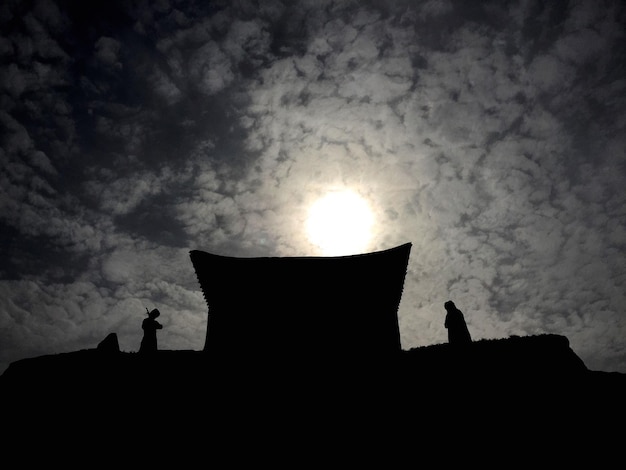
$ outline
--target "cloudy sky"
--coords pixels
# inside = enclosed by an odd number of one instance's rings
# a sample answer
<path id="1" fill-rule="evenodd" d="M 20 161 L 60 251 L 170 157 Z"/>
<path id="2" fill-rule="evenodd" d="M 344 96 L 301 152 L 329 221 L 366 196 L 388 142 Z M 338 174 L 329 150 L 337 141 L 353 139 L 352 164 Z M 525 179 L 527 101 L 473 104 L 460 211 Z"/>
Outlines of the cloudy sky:
<path id="1" fill-rule="evenodd" d="M 626 41 L 626 8 L 621 1 L 515 1 L 407 0 L 119 1 L 7 0 L 0 7 L 0 372 L 16 359 L 95 347 L 108 333 L 117 332 L 121 350 L 138 351 L 146 309 L 159 308 L 164 329 L 158 332 L 160 349 L 203 349 L 208 311 L 188 255 L 193 248 L 229 256 L 320 256 L 332 254 L 312 238 L 308 220 L 316 201 L 330 193 L 348 191 L 366 205 L 372 220 L 362 245 L 343 245 L 339 254 L 381 250 L 409 242 L 413 244 L 399 315 L 403 349 L 447 342 L 443 303 L 451 298 L 464 313 L 474 340 L 549 333 L 564 335 L 589 369 L 626 372 Z"/>

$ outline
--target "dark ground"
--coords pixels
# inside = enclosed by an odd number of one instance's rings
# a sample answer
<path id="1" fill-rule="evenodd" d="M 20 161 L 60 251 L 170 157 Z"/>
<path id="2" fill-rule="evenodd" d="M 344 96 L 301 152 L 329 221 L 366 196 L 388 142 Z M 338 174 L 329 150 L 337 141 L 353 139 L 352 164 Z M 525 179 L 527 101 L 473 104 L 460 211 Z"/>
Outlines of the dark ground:
<path id="1" fill-rule="evenodd" d="M 6 435 L 21 442 L 44 442 L 56 449 L 60 446 L 91 448 L 116 456 L 123 448 L 134 454 L 137 450 L 133 444 L 157 447 L 145 455 L 146 462 L 157 463 L 161 452 L 176 449 L 184 454 L 180 458 L 220 455 L 228 449 L 222 463 L 279 462 L 297 467 L 309 464 L 371 465 L 390 467 L 396 458 L 404 464 L 423 453 L 443 463 L 473 449 L 475 463 L 492 461 L 497 455 L 512 462 L 533 455 L 544 463 L 585 462 L 595 465 L 607 457 L 623 456 L 626 409 L 626 374 L 590 371 L 569 347 L 568 339 L 557 334 L 476 341 L 466 348 L 456 349 L 447 344 L 417 348 L 384 358 L 354 354 L 349 357 L 318 356 L 290 351 L 279 357 L 222 357 L 202 351 L 159 351 L 152 356 L 95 349 L 25 359 L 13 363 L 0 378 Z"/>

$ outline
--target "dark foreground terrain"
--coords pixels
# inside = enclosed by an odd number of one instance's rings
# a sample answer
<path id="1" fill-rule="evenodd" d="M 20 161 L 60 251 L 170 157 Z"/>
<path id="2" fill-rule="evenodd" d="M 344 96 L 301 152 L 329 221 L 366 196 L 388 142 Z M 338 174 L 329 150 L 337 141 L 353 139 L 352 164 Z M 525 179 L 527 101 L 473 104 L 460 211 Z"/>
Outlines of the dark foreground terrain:
<path id="1" fill-rule="evenodd" d="M 222 357 L 202 351 L 159 351 L 151 356 L 122 352 L 111 347 L 23 359 L 12 363 L 0 378 L 4 430 L 22 442 L 60 442 L 74 450 L 78 442 L 95 445 L 110 456 L 127 446 L 143 445 L 157 446 L 144 457 L 154 462 L 165 449 L 184 447 L 188 455 L 217 455 L 227 450 L 233 466 L 241 459 L 288 460 L 298 467 L 327 461 L 333 453 L 333 463 L 367 463 L 382 456 L 420 459 L 419 455 L 437 451 L 442 462 L 475 448 L 475 461 L 488 461 L 496 455 L 514 460 L 543 450 L 544 458 L 599 462 L 603 458 L 623 454 L 626 419 L 626 374 L 589 371 L 562 335 L 541 335 L 477 341 L 461 349 L 444 344 L 412 349 L 384 359 L 356 353 L 342 358 L 286 351 L 279 357 Z"/>

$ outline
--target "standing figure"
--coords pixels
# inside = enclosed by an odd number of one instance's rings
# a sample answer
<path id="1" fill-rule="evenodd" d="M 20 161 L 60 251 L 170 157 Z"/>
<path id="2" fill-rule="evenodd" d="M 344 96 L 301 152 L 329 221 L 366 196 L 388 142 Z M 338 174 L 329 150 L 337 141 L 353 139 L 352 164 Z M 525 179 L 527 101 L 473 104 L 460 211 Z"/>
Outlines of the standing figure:
<path id="1" fill-rule="evenodd" d="M 158 329 L 162 329 L 162 325 L 155 319 L 161 314 L 156 308 L 148 312 L 148 318 L 144 319 L 142 323 L 142 328 L 144 332 L 143 339 L 142 339 L 139 352 L 142 353 L 149 353 L 157 351 L 157 341 L 156 332 Z"/>
<path id="2" fill-rule="evenodd" d="M 448 330 L 448 340 L 450 344 L 459 345 L 468 344 L 472 342 L 471 337 L 462 312 L 458 309 L 452 301 L 447 301 L 444 305 L 447 312 L 446 315 L 444 325 Z"/>

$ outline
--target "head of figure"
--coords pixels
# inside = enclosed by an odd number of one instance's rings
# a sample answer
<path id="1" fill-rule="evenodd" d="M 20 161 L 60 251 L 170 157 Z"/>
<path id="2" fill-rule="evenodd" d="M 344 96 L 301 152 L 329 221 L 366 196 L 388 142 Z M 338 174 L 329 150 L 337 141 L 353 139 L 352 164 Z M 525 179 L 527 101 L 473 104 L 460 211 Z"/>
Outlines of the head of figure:
<path id="1" fill-rule="evenodd" d="M 450 300 L 444 303 L 444 308 L 448 311 L 453 310 L 456 308 L 454 303 Z"/>
<path id="2" fill-rule="evenodd" d="M 160 314 L 159 310 L 156 308 L 149 312 L 149 317 L 152 319 L 156 319 Z"/>

